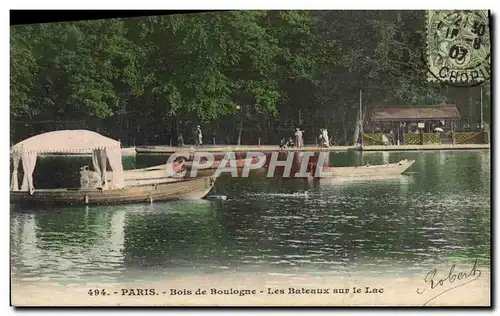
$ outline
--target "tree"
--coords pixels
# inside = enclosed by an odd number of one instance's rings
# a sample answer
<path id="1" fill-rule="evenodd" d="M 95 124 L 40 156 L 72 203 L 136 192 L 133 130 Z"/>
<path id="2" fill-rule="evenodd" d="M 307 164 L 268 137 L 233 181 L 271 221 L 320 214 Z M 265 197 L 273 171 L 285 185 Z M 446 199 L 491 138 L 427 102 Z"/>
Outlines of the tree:
<path id="1" fill-rule="evenodd" d="M 364 113 L 377 105 L 408 106 L 457 101 L 463 111 L 471 112 L 470 99 L 479 100 L 479 90 L 472 88 L 464 90 L 426 81 L 424 11 L 232 11 L 57 23 L 11 27 L 11 115 L 18 120 L 35 121 L 78 121 L 92 130 L 106 125 L 105 134 L 142 144 L 152 141 L 163 145 L 201 122 L 206 137 L 214 136 L 220 139 L 235 135 L 230 142 L 255 144 L 260 136 L 264 142 L 275 143 L 299 125 L 306 130 L 306 140 L 313 141 L 319 128 L 328 128 L 336 143 L 349 143 L 358 124 L 359 90 L 363 91 Z M 33 128 L 32 133 L 42 130 L 41 126 Z"/>
<path id="2" fill-rule="evenodd" d="M 11 54 L 10 63 L 10 69 L 11 113 L 15 116 L 21 116 L 25 115 L 31 117 L 37 114 L 38 110 L 34 105 L 34 100 L 31 95 L 38 70 L 38 66 L 32 45 L 32 39 L 35 28 L 31 26 L 24 26 L 11 29 L 10 54 Z"/>

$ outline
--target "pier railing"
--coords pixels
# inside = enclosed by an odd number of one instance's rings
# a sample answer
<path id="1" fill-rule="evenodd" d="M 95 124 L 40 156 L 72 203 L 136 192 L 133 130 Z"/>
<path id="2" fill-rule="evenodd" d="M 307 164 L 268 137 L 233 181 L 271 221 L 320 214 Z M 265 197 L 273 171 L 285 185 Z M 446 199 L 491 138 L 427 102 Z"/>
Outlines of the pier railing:
<path id="1" fill-rule="evenodd" d="M 446 143 L 450 136 L 444 135 L 441 133 L 405 133 L 402 138 L 400 145 L 425 145 Z M 477 132 L 452 132 L 450 142 L 454 144 L 489 144 L 488 132 L 479 131 Z M 383 145 L 382 137 L 383 133 L 364 133 L 363 136 L 364 146 Z M 397 145 L 393 139 L 392 145 Z"/>

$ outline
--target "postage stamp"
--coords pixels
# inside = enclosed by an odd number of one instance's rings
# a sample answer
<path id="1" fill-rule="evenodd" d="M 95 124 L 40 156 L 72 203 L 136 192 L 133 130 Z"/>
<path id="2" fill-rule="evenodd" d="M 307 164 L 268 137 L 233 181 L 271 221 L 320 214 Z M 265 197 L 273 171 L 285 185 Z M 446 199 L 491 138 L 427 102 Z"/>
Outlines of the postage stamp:
<path id="1" fill-rule="evenodd" d="M 11 300 L 13 306 L 321 306 L 325 307 L 394 306 L 491 306 L 491 167 L 490 148 L 491 102 L 488 11 L 281 11 L 277 10 L 208 12 L 127 17 L 111 12 L 108 19 L 93 19 L 91 11 L 74 21 L 20 22 L 10 26 L 10 169 L 3 179 L 10 179 L 9 198 L 4 198 L 9 215 Z M 434 80 L 465 84 L 435 84 L 428 81 L 426 65 Z M 31 16 L 24 11 L 12 14 L 11 22 Z M 36 17 L 57 17 L 57 11 Z"/>
<path id="2" fill-rule="evenodd" d="M 490 30 L 490 20 L 489 11 L 485 10 L 472 11 L 458 10 L 429 10 L 427 14 L 427 49 L 428 81 L 440 81 L 458 85 L 477 84 L 491 78 L 491 53 Z"/>

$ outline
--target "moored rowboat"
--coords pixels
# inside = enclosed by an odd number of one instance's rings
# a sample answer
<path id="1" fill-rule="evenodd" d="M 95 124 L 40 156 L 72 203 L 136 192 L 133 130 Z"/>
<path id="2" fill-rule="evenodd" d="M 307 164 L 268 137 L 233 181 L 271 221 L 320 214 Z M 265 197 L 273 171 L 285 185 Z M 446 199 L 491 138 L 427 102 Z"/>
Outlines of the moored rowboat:
<path id="1" fill-rule="evenodd" d="M 159 177 L 172 176 L 172 174 L 169 174 L 165 164 L 150 167 L 138 169 L 126 170 L 125 169 L 124 174 L 125 180 L 155 178 Z M 181 171 L 186 167 L 189 171 L 193 166 L 193 161 L 185 161 L 181 164 L 174 163 L 171 167 L 170 173 L 176 173 Z M 258 158 L 246 158 L 244 159 L 238 159 L 234 162 L 237 169 L 245 168 L 243 166 L 257 163 Z M 200 171 L 207 169 L 216 169 L 220 167 L 222 160 L 217 160 L 212 163 L 212 165 L 200 167 Z M 224 167 L 230 167 L 231 163 L 228 161 Z M 201 160 L 200 164 L 204 164 L 205 162 Z"/>
<path id="2" fill-rule="evenodd" d="M 213 187 L 216 179 L 212 177 L 200 177 L 202 178 L 171 180 L 150 182 L 145 181 L 136 185 L 118 189 L 109 189 L 105 190 L 97 189 L 36 189 L 33 193 L 20 191 L 11 191 L 10 194 L 11 203 L 22 204 L 53 204 L 76 205 L 88 205 L 134 203 L 150 203 L 154 201 L 169 201 L 174 200 L 197 199 L 205 197 Z"/>
<path id="3" fill-rule="evenodd" d="M 252 158 L 237 159 L 234 161 L 234 165 L 239 169 L 244 168 L 246 165 L 249 166 L 252 164 L 256 164 L 259 160 L 256 156 Z M 220 167 L 223 160 L 215 160 L 209 167 L 204 169 L 216 169 Z M 193 162 L 191 161 L 187 161 L 182 164 L 188 168 L 192 168 L 193 164 Z M 228 161 L 227 161 L 225 165 L 221 166 L 223 167 L 230 167 L 232 162 Z M 204 163 L 202 160 L 200 163 Z"/>
<path id="4" fill-rule="evenodd" d="M 369 165 L 349 167 L 323 167 L 321 173 L 321 177 L 331 178 L 336 177 L 342 178 L 365 177 L 372 177 L 389 176 L 400 175 L 413 165 L 414 160 L 405 160 L 407 159 L 399 161 L 398 163 L 391 163 L 380 165 Z M 312 174 L 314 177 L 315 175 L 313 172 Z"/>

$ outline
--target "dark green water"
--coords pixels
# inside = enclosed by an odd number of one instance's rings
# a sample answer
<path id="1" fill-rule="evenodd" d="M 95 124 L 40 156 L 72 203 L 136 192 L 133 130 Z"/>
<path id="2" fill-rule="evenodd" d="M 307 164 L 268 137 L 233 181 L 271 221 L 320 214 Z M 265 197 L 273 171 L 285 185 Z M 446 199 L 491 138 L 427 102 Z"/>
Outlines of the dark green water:
<path id="1" fill-rule="evenodd" d="M 11 206 L 11 253 L 12 275 L 15 280 L 56 280 L 60 282 L 96 281 L 157 280 L 185 274 L 236 271 L 263 271 L 279 273 L 298 273 L 331 274 L 359 271 L 369 274 L 388 272 L 395 274 L 418 273 L 436 264 L 449 261 L 478 258 L 481 264 L 489 265 L 490 241 L 490 151 L 452 151 L 446 152 L 405 152 L 383 153 L 331 153 L 330 164 L 339 166 L 369 163 L 395 162 L 404 158 L 417 160 L 406 175 L 395 179 L 367 182 L 344 182 L 270 179 L 258 173 L 248 178 L 233 179 L 222 175 L 211 194 L 227 195 L 228 201 L 179 202 L 98 207 L 21 209 Z M 90 163 L 90 158 L 45 157 L 38 160 L 34 185 L 47 187 L 79 182 L 71 179 L 82 165 Z M 152 166 L 165 161 L 165 157 L 155 156 L 124 157 L 125 168 Z"/>

